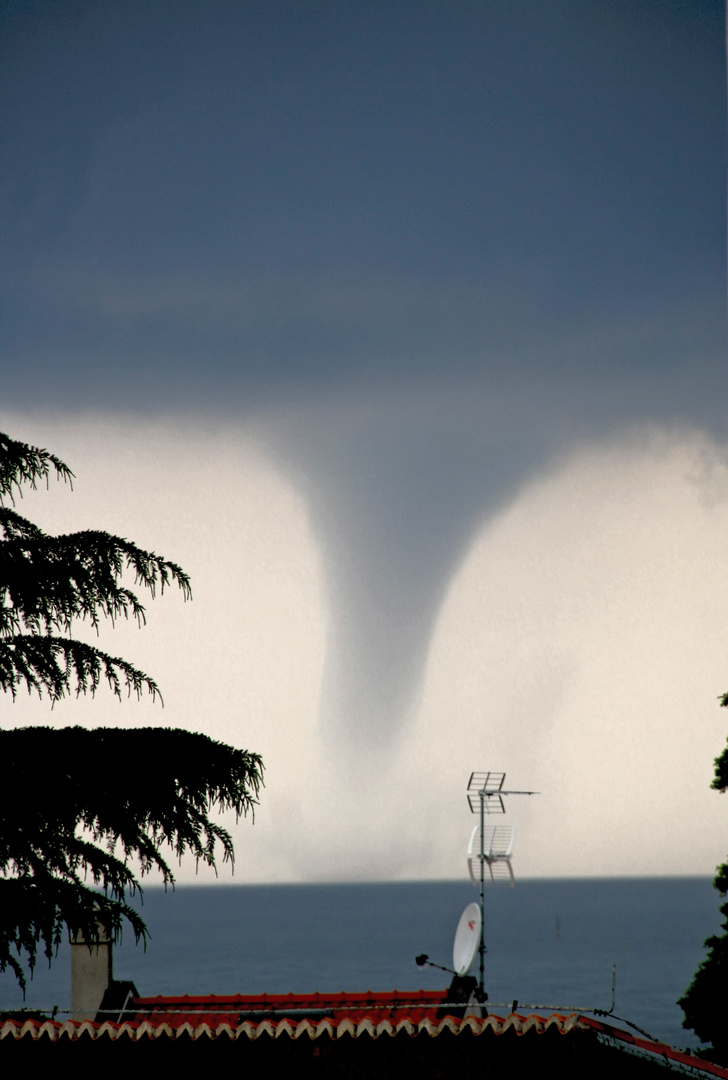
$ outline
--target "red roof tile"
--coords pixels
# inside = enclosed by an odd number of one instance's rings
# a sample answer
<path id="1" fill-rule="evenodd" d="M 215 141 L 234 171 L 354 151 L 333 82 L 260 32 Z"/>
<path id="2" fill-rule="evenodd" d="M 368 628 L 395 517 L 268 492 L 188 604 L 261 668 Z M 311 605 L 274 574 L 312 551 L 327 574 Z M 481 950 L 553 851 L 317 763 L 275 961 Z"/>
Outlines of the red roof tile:
<path id="1" fill-rule="evenodd" d="M 403 1007 L 393 1012 L 388 1008 L 382 1013 L 376 1006 L 366 1009 L 346 1010 L 340 1015 L 321 1017 L 302 1015 L 299 1020 L 288 1016 L 282 1018 L 240 1019 L 240 1015 L 226 1012 L 216 1013 L 180 1010 L 152 1012 L 120 1023 L 67 1021 L 9 1020 L 0 1025 L 0 1040 L 7 1037 L 57 1040 L 64 1037 L 72 1039 L 87 1037 L 96 1040 L 126 1038 L 136 1041 L 145 1038 L 212 1038 L 225 1036 L 231 1039 L 248 1039 L 289 1037 L 295 1039 L 306 1036 L 312 1040 L 324 1036 L 334 1038 L 406 1034 L 412 1037 L 422 1032 L 434 1037 L 446 1030 L 456 1035 L 467 1030 L 477 1036 L 489 1031 L 498 1036 L 510 1030 L 521 1036 L 530 1032 L 538 1035 L 552 1028 L 563 1034 L 581 1025 L 579 1016 L 554 1014 L 548 1017 L 511 1015 L 504 1018 L 491 1015 L 485 1018 L 445 1016 L 436 1020 L 434 1010 Z"/>
<path id="2" fill-rule="evenodd" d="M 425 1033 L 434 1037 L 442 1032 L 502 1035 L 509 1032 L 521 1036 L 553 1032 L 564 1035 L 574 1031 L 591 1031 L 600 1040 L 677 1067 L 684 1066 L 702 1075 L 728 1080 L 728 1070 L 669 1046 L 629 1032 L 598 1019 L 580 1013 L 541 1015 L 512 1013 L 504 1017 L 491 1014 L 484 1018 L 443 1014 L 448 992 L 406 991 L 322 994 L 133 997 L 125 1009 L 128 1018 L 120 1022 L 81 1022 L 14 1018 L 0 1023 L 0 1039 L 57 1039 L 132 1040 L 223 1037 L 231 1040 L 269 1038 L 312 1039 L 391 1035 Z M 462 1004 L 453 1006 L 453 1011 L 462 1013 Z"/>
<path id="3" fill-rule="evenodd" d="M 435 1021 L 437 1012 L 447 1000 L 447 992 L 418 991 L 407 992 L 322 993 L 274 995 L 244 995 L 192 997 L 174 997 L 134 998 L 131 1005 L 138 1020 L 144 1019 L 154 1023 L 164 1022 L 174 1027 L 193 1018 L 195 1023 L 208 1023 L 212 1028 L 222 1023 L 248 1024 L 312 1021 L 318 1022 L 326 1019 L 336 1024 L 346 1019 L 358 1023 L 367 1018 L 377 1020 L 399 1020 L 405 1016 L 415 1024 L 426 1018 Z"/>

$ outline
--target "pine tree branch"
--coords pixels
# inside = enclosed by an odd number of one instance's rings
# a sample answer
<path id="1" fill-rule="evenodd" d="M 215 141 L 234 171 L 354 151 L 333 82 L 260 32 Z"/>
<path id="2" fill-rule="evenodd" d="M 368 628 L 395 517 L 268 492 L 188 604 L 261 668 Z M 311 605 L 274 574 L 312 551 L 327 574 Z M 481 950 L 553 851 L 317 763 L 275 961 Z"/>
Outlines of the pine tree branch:
<path id="1" fill-rule="evenodd" d="M 124 572 L 133 572 L 137 583 L 148 589 L 153 597 L 174 582 L 179 586 L 186 601 L 191 597 L 189 577 L 179 566 L 118 537 L 99 531 L 87 531 L 59 537 L 47 536 L 13 512 L 0 511 L 0 524 L 5 525 L 6 539 L 0 542 L 0 635 L 26 632 L 38 634 L 70 631 L 74 619 L 87 619 L 96 630 L 102 618 L 134 617 L 141 625 L 145 620 L 144 609 L 134 592 L 119 583 Z"/>
<path id="2" fill-rule="evenodd" d="M 104 678 L 113 692 L 121 700 L 123 688 L 140 698 L 146 689 L 154 699 L 163 697 L 154 679 L 121 658 L 112 656 L 93 646 L 71 639 L 46 636 L 16 635 L 0 639 L 0 688 L 16 698 L 20 688 L 24 685 L 29 693 L 37 692 L 40 698 L 45 692 L 54 703 L 73 691 L 77 695 L 90 693 L 93 697 Z"/>
<path id="3" fill-rule="evenodd" d="M 715 767 L 715 775 L 711 785 L 712 788 L 724 794 L 728 788 L 728 745 L 721 755 L 715 759 L 714 763 Z M 719 699 L 721 706 L 728 707 L 728 694 L 723 694 Z"/>
<path id="4" fill-rule="evenodd" d="M 0 505 L 0 527 L 3 531 L 5 539 L 11 540 L 16 539 L 39 538 L 44 536 L 43 532 L 38 527 L 9 508 Z"/>
<path id="5" fill-rule="evenodd" d="M 86 940 L 94 940 L 100 922 L 113 940 L 120 940 L 125 922 L 130 925 L 136 940 L 146 942 L 148 931 L 139 913 L 123 901 L 109 897 L 74 881 L 60 880 L 49 875 L 45 878 L 14 878 L 0 879 L 0 972 L 10 968 L 15 974 L 24 993 L 27 983 L 21 959 L 25 957 L 31 976 L 36 964 L 39 945 L 50 963 L 62 941 L 65 930 L 74 934 L 80 931 Z"/>
<path id="6" fill-rule="evenodd" d="M 35 489 L 39 480 L 48 481 L 53 468 L 57 478 L 72 485 L 74 475 L 66 464 L 54 455 L 45 450 L 12 439 L 0 432 L 0 503 L 5 498 L 9 498 L 13 503 L 15 492 L 22 494 L 22 484 L 29 484 L 31 488 Z"/>

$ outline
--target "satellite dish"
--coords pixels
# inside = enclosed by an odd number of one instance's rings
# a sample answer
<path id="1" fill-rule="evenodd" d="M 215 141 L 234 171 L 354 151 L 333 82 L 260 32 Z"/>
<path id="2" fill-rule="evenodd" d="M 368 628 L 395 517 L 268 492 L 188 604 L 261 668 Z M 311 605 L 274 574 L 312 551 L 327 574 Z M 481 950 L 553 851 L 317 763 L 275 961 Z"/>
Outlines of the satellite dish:
<path id="1" fill-rule="evenodd" d="M 462 914 L 456 931 L 453 948 L 453 966 L 455 973 L 459 976 L 466 975 L 472 964 L 480 944 L 481 934 L 481 913 L 479 904 L 474 902 L 466 907 Z"/>

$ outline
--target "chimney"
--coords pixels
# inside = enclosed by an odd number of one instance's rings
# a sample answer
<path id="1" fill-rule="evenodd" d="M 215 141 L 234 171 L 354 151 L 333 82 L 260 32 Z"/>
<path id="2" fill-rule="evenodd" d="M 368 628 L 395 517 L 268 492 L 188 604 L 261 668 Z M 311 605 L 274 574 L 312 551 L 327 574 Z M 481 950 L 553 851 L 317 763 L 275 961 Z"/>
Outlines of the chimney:
<path id="1" fill-rule="evenodd" d="M 112 961 L 112 940 L 103 925 L 99 923 L 97 935 L 91 942 L 87 943 L 81 930 L 71 937 L 71 996 L 72 1020 L 79 1022 L 86 1020 L 94 1021 L 102 1003 L 104 997 L 113 980 Z"/>

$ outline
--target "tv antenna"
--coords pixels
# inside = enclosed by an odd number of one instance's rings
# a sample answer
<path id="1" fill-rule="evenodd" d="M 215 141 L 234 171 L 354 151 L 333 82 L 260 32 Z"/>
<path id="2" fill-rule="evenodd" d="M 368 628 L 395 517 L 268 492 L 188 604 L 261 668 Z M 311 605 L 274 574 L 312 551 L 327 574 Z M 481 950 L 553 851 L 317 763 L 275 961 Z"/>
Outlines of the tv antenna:
<path id="1" fill-rule="evenodd" d="M 491 883 L 505 882 L 513 886 L 515 882 L 511 862 L 511 858 L 515 833 L 515 826 L 485 824 L 486 815 L 505 814 L 504 797 L 510 795 L 532 795 L 538 792 L 504 789 L 505 772 L 472 772 L 466 793 L 471 812 L 479 816 L 479 822 L 472 831 L 467 853 L 468 871 L 473 884 L 480 887 L 479 988 L 481 999 L 485 1001 L 484 978 L 485 935 L 484 902 L 486 871 Z"/>

